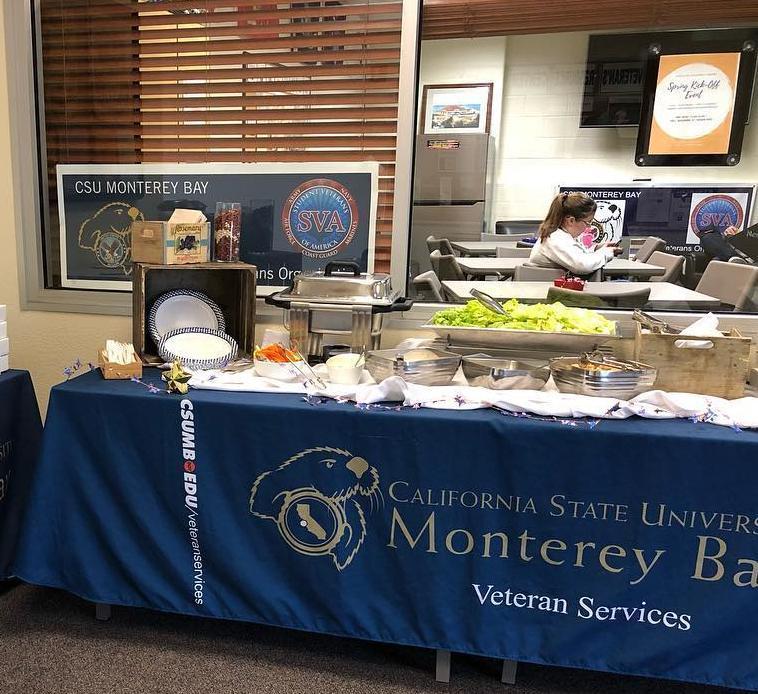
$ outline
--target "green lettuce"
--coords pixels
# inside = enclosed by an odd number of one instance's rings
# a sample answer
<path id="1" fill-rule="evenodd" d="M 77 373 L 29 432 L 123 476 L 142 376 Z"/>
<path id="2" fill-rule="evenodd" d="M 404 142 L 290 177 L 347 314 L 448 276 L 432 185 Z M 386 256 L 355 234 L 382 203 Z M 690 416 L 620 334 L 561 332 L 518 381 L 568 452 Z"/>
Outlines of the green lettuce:
<path id="1" fill-rule="evenodd" d="M 551 332 L 569 332 L 611 335 L 615 334 L 615 323 L 607 319 L 595 311 L 583 308 L 567 307 L 560 303 L 527 305 L 519 303 L 517 299 L 511 299 L 502 304 L 508 315 L 500 315 L 487 308 L 477 301 L 469 301 L 465 306 L 445 309 L 438 312 L 434 315 L 431 322 L 436 325 L 466 327 L 502 328 Z"/>

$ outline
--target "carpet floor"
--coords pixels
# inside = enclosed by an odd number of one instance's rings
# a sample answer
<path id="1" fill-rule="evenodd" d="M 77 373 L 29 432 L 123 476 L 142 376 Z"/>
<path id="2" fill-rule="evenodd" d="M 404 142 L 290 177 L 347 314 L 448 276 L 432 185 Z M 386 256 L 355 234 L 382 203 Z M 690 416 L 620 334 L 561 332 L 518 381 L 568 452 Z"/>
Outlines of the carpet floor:
<path id="1" fill-rule="evenodd" d="M 527 664 L 520 664 L 516 686 L 500 685 L 500 661 L 454 654 L 451 684 L 445 685 L 434 682 L 435 655 L 429 650 L 376 644 L 241 623 L 196 619 L 136 609 L 114 608 L 110 622 L 95 622 L 93 605 L 61 591 L 22 585 L 0 594 L 0 692 L 11 694 L 186 694 L 279 694 L 323 693 L 338 694 L 482 693 L 527 694 L 726 694 L 733 690 Z"/>

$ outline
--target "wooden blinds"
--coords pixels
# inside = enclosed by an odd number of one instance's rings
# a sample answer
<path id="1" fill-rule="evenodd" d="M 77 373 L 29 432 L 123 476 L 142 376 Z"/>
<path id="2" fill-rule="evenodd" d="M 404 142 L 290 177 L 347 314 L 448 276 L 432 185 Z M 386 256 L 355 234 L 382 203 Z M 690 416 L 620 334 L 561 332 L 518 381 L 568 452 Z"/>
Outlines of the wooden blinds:
<path id="1" fill-rule="evenodd" d="M 380 189 L 377 228 L 377 269 L 389 270 L 397 113 L 402 0 L 324 0 L 283 4 L 234 0 L 41 0 L 41 39 L 48 170 L 53 177 L 56 163 L 380 161 Z"/>
<path id="2" fill-rule="evenodd" d="M 753 25 L 758 19 L 758 0 L 720 0 L 708 3 L 701 0 L 575 0 L 424 0 L 422 30 L 422 39 L 464 38 L 468 37 L 557 32 L 641 29 L 708 28 L 741 25 Z"/>

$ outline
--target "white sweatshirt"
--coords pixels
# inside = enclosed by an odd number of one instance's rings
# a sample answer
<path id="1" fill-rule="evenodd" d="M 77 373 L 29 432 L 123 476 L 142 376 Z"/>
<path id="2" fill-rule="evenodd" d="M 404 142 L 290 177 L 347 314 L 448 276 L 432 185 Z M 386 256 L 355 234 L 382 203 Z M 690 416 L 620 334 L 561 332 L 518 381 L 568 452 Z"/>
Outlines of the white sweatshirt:
<path id="1" fill-rule="evenodd" d="M 550 234 L 544 241 L 538 240 L 530 253 L 529 262 L 540 267 L 561 267 L 577 275 L 584 275 L 592 273 L 607 264 L 614 256 L 613 248 L 604 248 L 594 251 L 587 249 L 577 240 L 564 230 L 559 228 Z"/>

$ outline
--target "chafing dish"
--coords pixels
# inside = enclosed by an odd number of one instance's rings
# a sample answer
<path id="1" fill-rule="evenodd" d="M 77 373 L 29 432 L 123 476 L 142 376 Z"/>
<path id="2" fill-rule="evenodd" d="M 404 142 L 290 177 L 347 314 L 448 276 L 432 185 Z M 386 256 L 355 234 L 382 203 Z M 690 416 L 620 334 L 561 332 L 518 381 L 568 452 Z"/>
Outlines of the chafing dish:
<path id="1" fill-rule="evenodd" d="M 469 384 L 473 386 L 478 386 L 498 390 L 520 389 L 531 390 L 538 390 L 542 388 L 550 377 L 548 362 L 528 361 L 522 361 L 492 357 L 485 355 L 473 355 L 462 358 L 462 370 Z"/>
<path id="2" fill-rule="evenodd" d="M 284 323 L 290 334 L 290 338 L 305 355 L 320 357 L 324 335 L 348 336 L 351 350 L 357 353 L 370 349 L 379 350 L 384 314 L 396 311 L 405 311 L 411 308 L 413 301 L 400 296 L 399 292 L 392 289 L 390 276 L 383 273 L 361 273 L 358 264 L 333 261 L 328 263 L 323 271 L 303 273 L 295 277 L 289 289 L 270 295 L 265 300 L 269 304 L 285 309 Z"/>
<path id="3" fill-rule="evenodd" d="M 461 355 L 434 348 L 424 348 L 424 352 L 434 353 L 436 358 L 422 359 L 409 361 L 403 358 L 407 353 L 417 351 L 410 349 L 397 349 L 370 351 L 366 357 L 366 367 L 375 381 L 380 382 L 392 376 L 401 376 L 406 382 L 424 385 L 446 385 L 451 382 L 461 363 Z"/>
<path id="4" fill-rule="evenodd" d="M 550 363 L 550 370 L 557 388 L 562 392 L 569 393 L 623 399 L 629 399 L 652 388 L 657 375 L 657 369 L 637 362 L 617 360 L 595 354 L 581 357 L 564 357 L 552 359 Z"/>

